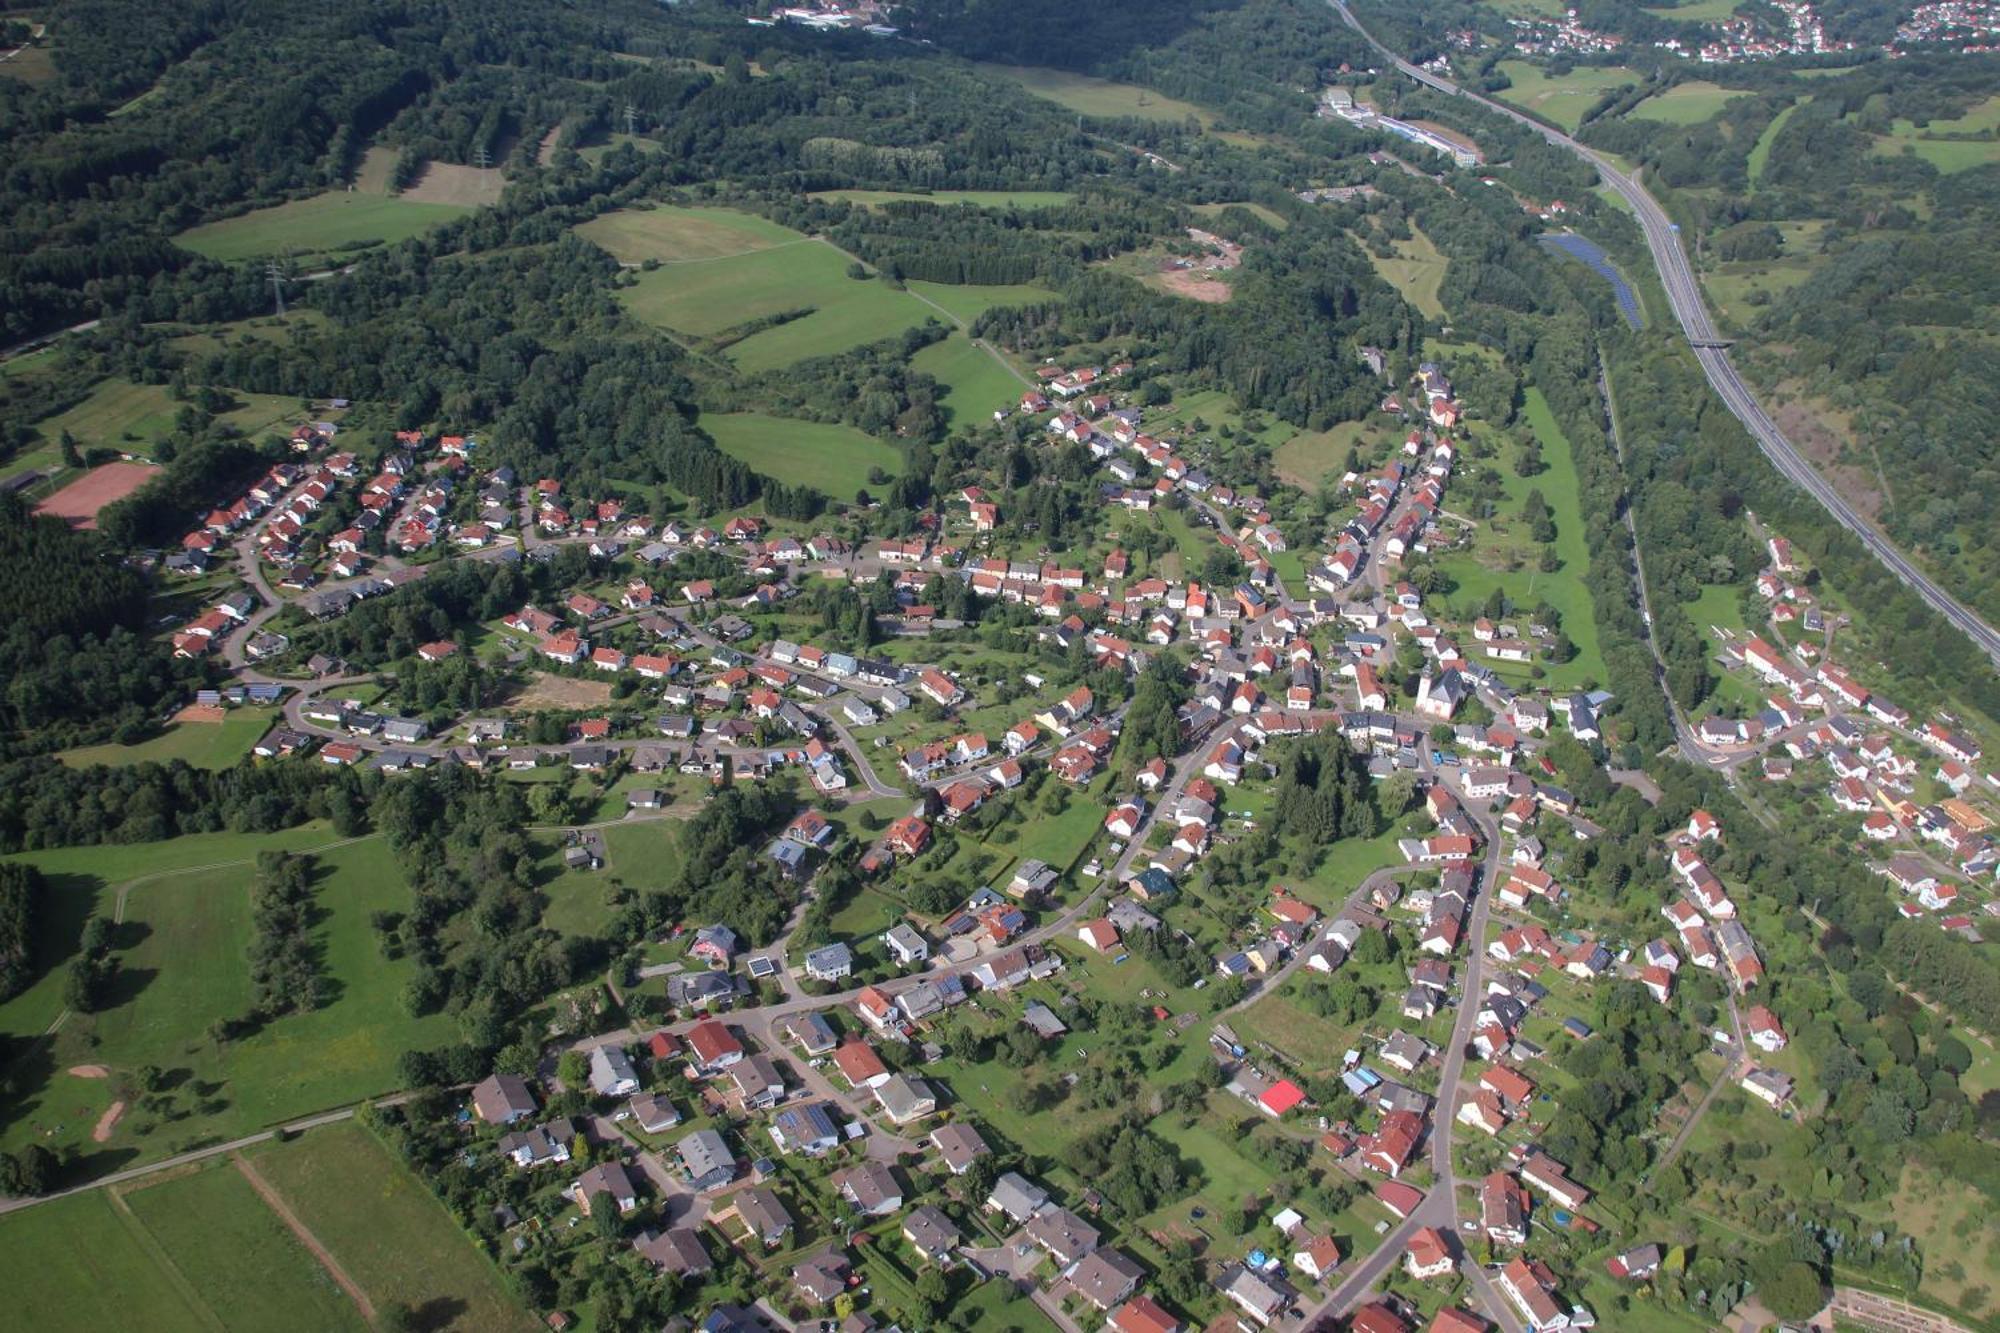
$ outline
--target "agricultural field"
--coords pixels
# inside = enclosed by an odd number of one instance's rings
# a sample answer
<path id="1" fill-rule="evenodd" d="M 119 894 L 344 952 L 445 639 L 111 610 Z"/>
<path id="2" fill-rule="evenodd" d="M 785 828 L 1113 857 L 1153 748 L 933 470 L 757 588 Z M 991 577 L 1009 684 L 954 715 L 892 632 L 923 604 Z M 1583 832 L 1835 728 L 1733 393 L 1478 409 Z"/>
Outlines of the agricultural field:
<path id="1" fill-rule="evenodd" d="M 314 1131 L 292 1144 L 263 1144 L 245 1154 L 254 1168 L 306 1228 L 323 1244 L 379 1311 L 392 1305 L 414 1306 L 443 1315 L 437 1327 L 467 1330 L 530 1330 L 536 1325 L 511 1299 L 493 1265 L 480 1254 L 429 1190 L 361 1127 L 347 1122 Z"/>
<path id="2" fill-rule="evenodd" d="M 1531 608 L 1546 599 L 1561 616 L 1563 630 L 1575 645 L 1576 655 L 1568 663 L 1547 666 L 1543 684 L 1552 689 L 1571 687 L 1584 681 L 1603 682 L 1605 674 L 1590 598 L 1582 577 L 1589 561 L 1572 448 L 1558 426 L 1545 399 L 1536 387 L 1526 390 L 1525 422 L 1541 443 L 1546 470 L 1529 480 L 1502 468 L 1508 497 L 1500 504 L 1503 517 L 1515 514 L 1528 489 L 1540 489 L 1550 508 L 1556 528 L 1555 544 L 1561 563 L 1555 574 L 1543 575 L 1536 568 L 1532 551 L 1516 549 L 1511 554 L 1524 556 L 1518 568 L 1504 568 L 1511 562 L 1510 547 L 1519 548 L 1514 533 L 1496 534 L 1482 527 L 1472 553 L 1451 553 L 1436 563 L 1458 585 L 1449 598 L 1455 610 L 1470 619 L 1494 588 L 1501 588 L 1517 607 Z M 1495 669 L 1505 674 L 1510 668 L 1498 663 Z"/>
<path id="3" fill-rule="evenodd" d="M 404 197 L 337 190 L 202 225 L 178 234 L 173 240 L 182 247 L 223 263 L 275 256 L 325 258 L 404 240 L 470 212 L 470 207 L 461 204 L 420 202 Z"/>
<path id="4" fill-rule="evenodd" d="M 237 764 L 279 717 L 277 710 L 241 708 L 228 711 L 221 722 L 171 722 L 160 735 L 134 745 L 105 744 L 81 747 L 58 753 L 56 758 L 73 768 L 99 764 L 113 766 L 180 760 L 200 769 L 219 770 Z"/>
<path id="5" fill-rule="evenodd" d="M 802 422 L 754 413 L 704 415 L 699 422 L 724 452 L 739 459 L 759 473 L 788 483 L 809 485 L 830 496 L 849 500 L 857 490 L 870 486 L 869 474 L 876 468 L 893 476 L 903 470 L 904 458 L 897 448 L 843 424 Z"/>
<path id="6" fill-rule="evenodd" d="M 51 876 L 57 890 L 48 930 L 58 960 L 72 949 L 83 920 L 91 911 L 123 920 L 113 939 L 120 970 L 107 1007 L 95 1015 L 72 1014 L 49 1046 L 7 1071 L 19 1088 L 2 1144 L 12 1148 L 33 1138 L 78 1150 L 83 1174 L 171 1154 L 197 1139 L 238 1134 L 394 1089 L 401 1051 L 450 1040 L 456 1025 L 444 1014 L 412 1018 L 400 999 L 415 964 L 385 958 L 368 918 L 408 905 L 402 877 L 385 840 L 373 836 L 330 845 L 324 829 L 299 829 L 284 835 L 252 838 L 223 835 L 122 848 L 82 848 L 24 855 Z M 317 893 L 328 1000 L 315 1012 L 284 1016 L 231 1039 L 218 1040 L 212 1025 L 247 1013 L 250 991 L 245 960 L 252 933 L 249 896 L 257 850 L 319 847 Z M 105 1110 L 144 1065 L 184 1073 L 171 1100 L 179 1119 L 164 1122 L 134 1109 L 104 1133 L 88 1112 Z M 0 1025 L 11 1031 L 41 1031 L 60 1009 L 61 966 L 0 1009 Z M 82 1079 L 58 1070 L 100 1066 L 106 1077 Z"/>
<path id="7" fill-rule="evenodd" d="M 1064 205 L 1073 201 L 1075 195 L 1066 191 L 946 190 L 924 193 L 859 189 L 842 189 L 813 192 L 809 197 L 817 200 L 841 201 L 872 208 L 890 203 L 909 202 L 949 205 L 967 205 L 989 208 L 1044 208 Z"/>
<path id="8" fill-rule="evenodd" d="M 993 412 L 1012 409 L 1026 388 L 1024 382 L 992 353 L 972 343 L 963 332 L 955 332 L 946 339 L 924 348 L 911 360 L 912 368 L 935 377 L 947 390 L 940 400 L 958 425 L 967 426 L 986 419 Z"/>
<path id="9" fill-rule="evenodd" d="M 1029 93 L 1055 102 L 1082 115 L 1101 117 L 1134 117 L 1182 122 L 1191 116 L 1206 125 L 1211 118 L 1200 108 L 1138 86 L 1048 68 L 982 64 L 977 67 L 984 73 L 1018 84 Z"/>
<path id="10" fill-rule="evenodd" d="M 1598 67 L 1580 65 L 1562 77 L 1551 77 L 1539 66 L 1520 60 L 1500 62 L 1499 68 L 1508 75 L 1513 86 L 1497 95 L 1505 100 L 1543 117 L 1567 131 L 1578 130 L 1584 116 L 1610 89 L 1640 81 L 1641 75 L 1624 66 Z"/>
<path id="11" fill-rule="evenodd" d="M 1394 256 L 1385 258 L 1368 250 L 1370 262 L 1380 276 L 1400 293 L 1422 314 L 1433 319 L 1445 319 L 1446 313 L 1439 295 L 1447 262 L 1428 237 L 1413 225 L 1410 238 L 1393 242 Z"/>
<path id="12" fill-rule="evenodd" d="M 1705 122 L 1720 113 L 1726 104 L 1734 98 L 1745 95 L 1742 90 L 1727 89 L 1706 81 L 1697 80 L 1677 84 L 1665 92 L 1646 99 L 1627 113 L 1631 117 L 1681 126 L 1690 126 Z"/>

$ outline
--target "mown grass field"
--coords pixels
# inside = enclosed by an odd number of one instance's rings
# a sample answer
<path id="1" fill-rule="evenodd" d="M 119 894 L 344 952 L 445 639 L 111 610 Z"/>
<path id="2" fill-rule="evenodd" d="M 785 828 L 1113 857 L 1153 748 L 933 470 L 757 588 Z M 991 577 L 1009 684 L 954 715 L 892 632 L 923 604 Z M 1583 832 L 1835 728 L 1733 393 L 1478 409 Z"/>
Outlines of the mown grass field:
<path id="1" fill-rule="evenodd" d="M 1934 166 L 1940 173 L 1948 175 L 1957 174 L 2000 161 L 2000 140 L 1956 140 L 1931 138 L 1918 134 L 1876 136 L 1873 150 L 1877 155 L 1893 156 L 1911 153 Z"/>
<path id="2" fill-rule="evenodd" d="M 1715 22 L 1731 18 L 1737 9 L 1741 0 L 1692 0 L 1692 2 L 1673 6 L 1648 6 L 1645 12 L 1677 22 Z"/>
<path id="3" fill-rule="evenodd" d="M 835 247 L 748 214 L 726 209 L 665 207 L 611 213 L 584 224 L 578 231 L 626 264 L 657 263 L 620 297 L 639 319 L 695 339 L 713 339 L 759 321 L 795 316 L 724 345 L 722 353 L 746 372 L 771 370 L 893 336 L 929 320 L 969 322 L 996 304 L 1027 304 L 1051 298 L 1048 290 L 1030 286 L 959 286 L 914 282 L 903 291 L 875 277 L 852 278 L 849 258 Z"/>
<path id="4" fill-rule="evenodd" d="M 370 1328 L 359 1307 L 253 1186 L 229 1155 L 122 1186 L 73 1196 L 0 1217 L 0 1279 L 10 1292 L 11 1326 L 61 1333 L 92 1333 L 113 1325 L 171 1332 L 278 1328 L 337 1333 Z M 243 1156 L 381 1315 L 402 1306 L 423 1310 L 427 1329 L 528 1331 L 533 1321 L 508 1295 L 498 1274 L 425 1187 L 363 1129 L 347 1122 L 314 1130 L 291 1143 L 266 1142 Z"/>
<path id="5" fill-rule="evenodd" d="M 576 232 L 626 264 L 652 260 L 669 263 L 726 258 L 776 246 L 806 242 L 805 236 L 749 213 L 721 208 L 663 206 L 650 209 L 628 209 L 609 212 L 579 226 Z"/>
<path id="6" fill-rule="evenodd" d="M 1667 91 L 1647 99 L 1625 114 L 1631 117 L 1681 126 L 1690 126 L 1705 122 L 1719 113 L 1730 100 L 1746 95 L 1742 90 L 1724 88 L 1710 82 L 1697 80 L 1677 84 Z"/>
<path id="7" fill-rule="evenodd" d="M 1049 68 L 980 64 L 980 71 L 1016 83 L 1027 91 L 1089 117 L 1132 117 L 1180 121 L 1192 116 L 1206 125 L 1211 118 L 1200 108 L 1142 87 Z"/>
<path id="8" fill-rule="evenodd" d="M 1469 618 L 1497 586 L 1524 612 L 1546 599 L 1561 616 L 1563 629 L 1575 646 L 1576 654 L 1567 664 L 1547 664 L 1545 684 L 1551 688 L 1567 688 L 1588 680 L 1602 683 L 1605 670 L 1588 592 L 1582 580 L 1589 560 L 1572 449 L 1538 388 L 1526 390 L 1525 422 L 1541 443 L 1546 470 L 1531 479 L 1520 479 L 1504 469 L 1510 503 L 1503 503 L 1502 515 L 1518 513 L 1517 491 L 1523 498 L 1530 487 L 1541 490 L 1557 527 L 1555 545 L 1561 564 L 1553 574 L 1539 573 L 1532 552 L 1522 568 L 1508 571 L 1481 562 L 1482 549 L 1445 556 L 1437 565 L 1458 584 L 1451 596 L 1452 605 Z M 1490 556 L 1501 542 L 1482 532 L 1483 553 Z M 1521 670 L 1503 663 L 1483 663 L 1504 674 Z"/>
<path id="9" fill-rule="evenodd" d="M 1070 203 L 1075 195 L 1066 191 L 1016 191 L 946 190 L 925 193 L 858 189 L 842 189 L 811 193 L 809 197 L 820 200 L 843 201 L 872 208 L 895 202 L 913 202 L 998 208 L 1046 208 Z"/>
<path id="10" fill-rule="evenodd" d="M 1031 285 L 953 285 L 913 280 L 907 284 L 910 291 L 941 307 L 961 321 L 969 323 L 996 306 L 1024 306 L 1059 299 L 1055 293 L 1045 288 Z"/>
<path id="11" fill-rule="evenodd" d="M 279 255 L 325 257 L 406 239 L 472 211 L 458 204 L 424 203 L 392 196 L 338 190 L 261 209 L 185 231 L 174 237 L 176 244 L 216 261 L 233 262 Z"/>
<path id="12" fill-rule="evenodd" d="M 97 765 L 122 766 L 146 762 L 168 762 L 178 759 L 198 768 L 217 770 L 234 765 L 246 756 L 256 742 L 280 716 L 276 709 L 240 708 L 231 710 L 221 723 L 172 723 L 158 736 L 132 746 L 109 743 L 61 751 L 56 757 L 71 768 Z"/>
<path id="13" fill-rule="evenodd" d="M 779 244 L 711 260 L 669 265 L 639 275 L 635 286 L 621 292 L 621 299 L 640 320 L 696 338 L 708 338 L 758 321 L 789 315 L 799 316 L 752 333 L 728 346 L 724 354 L 742 369 L 753 372 L 779 368 L 807 358 L 833 354 L 893 336 L 938 316 L 921 302 L 875 278 L 848 277 L 849 260 L 833 247 L 800 238 L 796 243 Z"/>
<path id="14" fill-rule="evenodd" d="M 380 1308 L 395 1304 L 449 1307 L 456 1315 L 444 1327 L 467 1330 L 529 1330 L 536 1324 L 508 1295 L 495 1268 L 477 1251 L 436 1198 L 360 1126 L 339 1123 L 313 1132 L 292 1144 L 261 1144 L 247 1154 L 260 1174 Z"/>
<path id="15" fill-rule="evenodd" d="M 211 1333 L 216 1325 L 202 1318 L 170 1274 L 152 1255 L 129 1219 L 120 1215 L 107 1192 L 99 1191 L 54 1201 L 0 1218 L 0 1273 L 17 1326 L 59 1333 L 92 1333 L 105 1328 L 131 1326 L 142 1311 L 144 1328 L 165 1333 Z"/>
<path id="16" fill-rule="evenodd" d="M 4 1148 L 35 1140 L 75 1148 L 84 1174 L 170 1155 L 198 1139 L 239 1135 L 308 1113 L 347 1104 L 397 1087 L 396 1060 L 405 1049 L 450 1041 L 455 1023 L 442 1013 L 412 1018 L 400 997 L 415 967 L 408 959 L 386 960 L 368 920 L 374 911 L 407 909 L 408 892 L 385 840 L 368 836 L 318 854 L 316 936 L 329 982 L 326 1002 L 315 1012 L 282 1016 L 246 1035 L 217 1043 L 210 1025 L 247 1014 L 251 998 L 245 957 L 253 934 L 249 898 L 257 849 L 326 846 L 324 831 L 295 830 L 280 837 L 194 840 L 217 853 L 206 861 L 185 859 L 201 852 L 166 843 L 26 855 L 55 879 L 49 928 L 54 959 L 65 961 L 87 914 L 113 914 L 118 884 L 132 882 L 115 945 L 120 972 L 106 1008 L 93 1015 L 72 1014 L 45 1051 L 21 1057 L 8 1073 L 18 1081 Z M 174 1103 L 186 1116 L 171 1122 L 132 1110 L 102 1145 L 90 1142 L 91 1116 L 143 1064 L 186 1073 Z M 42 1031 L 61 1009 L 63 967 L 59 966 L 0 1010 L 0 1022 L 10 1031 Z M 111 1080 L 78 1080 L 59 1071 L 87 1062 L 110 1067 Z"/>
<path id="17" fill-rule="evenodd" d="M 183 1277 L 202 1305 L 227 1327 L 317 1330 L 363 1330 L 369 1326 L 359 1309 L 227 1158 L 195 1172 L 120 1191 L 122 1202 L 173 1270 Z"/>
<path id="18" fill-rule="evenodd" d="M 1244 201 L 1192 205 L 1192 211 L 1203 216 L 1215 217 L 1232 208 L 1243 208 L 1282 232 L 1289 226 L 1289 220 L 1263 204 Z"/>
<path id="19" fill-rule="evenodd" d="M 913 368 L 935 378 L 948 389 L 941 400 L 957 425 L 965 426 L 987 419 L 993 412 L 1011 409 L 1026 390 L 1022 382 L 991 354 L 971 342 L 963 332 L 955 332 L 946 339 L 923 349 L 910 361 Z"/>
<path id="20" fill-rule="evenodd" d="M 1542 116 L 1567 131 L 1576 131 L 1585 115 L 1609 89 L 1638 81 L 1640 75 L 1624 66 L 1601 67 L 1579 66 L 1563 77 L 1551 77 L 1539 66 L 1520 60 L 1507 60 L 1498 66 L 1510 79 L 1512 86 L 1498 95 L 1502 99 Z"/>
<path id="21" fill-rule="evenodd" d="M 1419 229 L 1412 225 L 1410 238 L 1393 242 L 1394 256 L 1387 259 L 1368 251 L 1371 263 L 1381 277 L 1398 291 L 1422 314 L 1434 320 L 1447 317 L 1439 295 L 1447 262 L 1431 240 Z"/>
<path id="22" fill-rule="evenodd" d="M 903 470 L 903 456 L 895 447 L 843 424 L 796 421 L 754 413 L 704 415 L 699 422 L 723 450 L 759 473 L 791 484 L 805 484 L 842 500 L 851 499 L 857 490 L 869 485 L 869 471 L 876 467 L 893 476 Z"/>

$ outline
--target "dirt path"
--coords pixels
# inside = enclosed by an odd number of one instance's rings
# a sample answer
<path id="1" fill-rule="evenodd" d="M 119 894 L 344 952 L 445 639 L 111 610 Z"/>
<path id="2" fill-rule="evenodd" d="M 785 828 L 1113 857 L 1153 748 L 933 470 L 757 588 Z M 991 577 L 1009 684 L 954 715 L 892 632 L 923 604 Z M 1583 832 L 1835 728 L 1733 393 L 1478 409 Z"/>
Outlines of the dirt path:
<path id="1" fill-rule="evenodd" d="M 239 1153 L 231 1155 L 237 1168 L 265 1202 L 354 1302 L 364 1318 L 372 1323 L 377 1315 L 369 1296 L 345 1271 L 326 1248 L 293 1212 L 281 1197 L 258 1173 L 246 1158 Z"/>
<path id="2" fill-rule="evenodd" d="M 110 1072 L 107 1067 L 100 1064 L 85 1064 L 71 1067 L 66 1071 L 69 1076 L 84 1079 L 104 1079 L 109 1077 Z"/>
<path id="3" fill-rule="evenodd" d="M 103 1143 L 109 1140 L 116 1125 L 125 1112 L 127 1104 L 124 1100 L 114 1102 L 101 1116 L 93 1129 L 91 1137 L 94 1143 Z"/>

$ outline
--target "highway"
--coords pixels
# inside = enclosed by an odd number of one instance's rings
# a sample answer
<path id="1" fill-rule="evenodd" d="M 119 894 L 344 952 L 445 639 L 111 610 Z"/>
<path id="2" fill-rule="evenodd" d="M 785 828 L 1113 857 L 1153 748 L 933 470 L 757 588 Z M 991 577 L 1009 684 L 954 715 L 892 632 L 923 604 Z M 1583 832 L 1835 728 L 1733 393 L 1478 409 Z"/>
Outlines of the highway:
<path id="1" fill-rule="evenodd" d="M 1536 131 L 1547 141 L 1585 160 L 1634 210 L 1673 312 L 1712 387 L 1781 474 L 1813 496 L 1841 525 L 1851 532 L 1895 575 L 2000 665 L 2000 633 L 1943 590 L 1849 505 L 1836 488 L 1791 444 L 1738 375 L 1711 320 L 1698 283 L 1671 220 L 1646 189 L 1599 154 L 1569 136 L 1509 106 L 1464 89 L 1405 60 L 1386 47 L 1364 28 L 1343 0 L 1327 0 L 1343 20 L 1405 75 L 1439 92 L 1463 98 Z"/>

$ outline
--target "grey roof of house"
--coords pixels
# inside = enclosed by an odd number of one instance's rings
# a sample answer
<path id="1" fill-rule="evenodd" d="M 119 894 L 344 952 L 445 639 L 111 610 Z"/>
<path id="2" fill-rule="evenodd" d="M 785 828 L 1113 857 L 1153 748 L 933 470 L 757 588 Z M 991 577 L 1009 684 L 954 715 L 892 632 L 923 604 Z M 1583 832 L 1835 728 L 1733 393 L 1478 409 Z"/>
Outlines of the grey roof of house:
<path id="1" fill-rule="evenodd" d="M 1048 1201 L 1048 1195 L 1044 1189 L 1014 1172 L 1007 1172 L 997 1178 L 990 1194 L 988 1202 L 1018 1222 L 1024 1222 Z"/>
<path id="2" fill-rule="evenodd" d="M 945 1252 L 957 1245 L 962 1234 L 946 1214 L 934 1206 L 925 1204 L 911 1211 L 903 1220 L 903 1230 L 918 1248 L 928 1254 Z"/>
<path id="3" fill-rule="evenodd" d="M 690 1228 L 674 1228 L 662 1233 L 647 1231 L 634 1240 L 634 1248 L 638 1253 L 664 1270 L 678 1274 L 706 1273 L 712 1265 L 698 1232 Z"/>
<path id="4" fill-rule="evenodd" d="M 734 1167 L 734 1157 L 721 1134 L 712 1129 L 702 1129 L 687 1136 L 677 1143 L 677 1152 L 684 1166 L 696 1177 L 704 1176 L 717 1169 Z"/>

